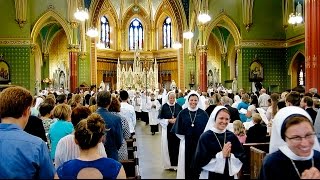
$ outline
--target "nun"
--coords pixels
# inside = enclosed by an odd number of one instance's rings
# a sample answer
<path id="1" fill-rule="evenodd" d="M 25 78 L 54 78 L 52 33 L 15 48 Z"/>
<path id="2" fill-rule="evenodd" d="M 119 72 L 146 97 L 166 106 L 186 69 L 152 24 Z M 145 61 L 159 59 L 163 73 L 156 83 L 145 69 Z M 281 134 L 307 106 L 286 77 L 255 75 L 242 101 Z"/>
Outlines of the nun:
<path id="1" fill-rule="evenodd" d="M 171 131 L 171 132 L 175 133 L 180 140 L 178 162 L 177 179 L 194 179 L 198 176 L 191 167 L 191 163 L 194 157 L 195 152 L 198 141 L 200 136 L 204 130 L 209 118 L 206 112 L 199 108 L 199 102 L 200 96 L 196 91 L 192 91 L 187 95 L 187 99 L 186 104 L 187 108 L 183 109 L 178 115 Z"/>
<path id="2" fill-rule="evenodd" d="M 162 160 L 164 168 L 165 169 L 177 169 L 178 159 L 179 149 L 179 145 L 180 139 L 175 135 L 176 134 L 171 132 L 172 127 L 175 122 L 178 115 L 182 108 L 179 104 L 176 103 L 176 95 L 174 91 L 170 91 L 167 95 L 167 98 L 163 98 L 163 100 L 168 100 L 168 101 L 164 103 L 161 110 L 159 115 L 160 123 L 160 124 L 162 128 L 161 145 Z"/>
<path id="3" fill-rule="evenodd" d="M 230 121 L 230 114 L 227 108 L 223 106 L 217 106 L 213 111 L 205 128 L 204 133 L 200 137 L 196 150 L 195 157 L 193 162 L 193 166 L 196 172 L 200 175 L 200 179 L 234 179 L 238 178 L 237 175 L 241 169 L 242 165 L 245 160 L 245 152 L 236 135 L 226 129 Z"/>
<path id="4" fill-rule="evenodd" d="M 309 115 L 305 110 L 299 107 L 290 106 L 282 108 L 278 111 L 274 118 L 272 129 L 269 151 L 270 154 L 265 158 L 261 169 L 259 178 L 262 179 L 320 179 L 320 151 L 319 143 L 316 137 L 311 117 Z"/>

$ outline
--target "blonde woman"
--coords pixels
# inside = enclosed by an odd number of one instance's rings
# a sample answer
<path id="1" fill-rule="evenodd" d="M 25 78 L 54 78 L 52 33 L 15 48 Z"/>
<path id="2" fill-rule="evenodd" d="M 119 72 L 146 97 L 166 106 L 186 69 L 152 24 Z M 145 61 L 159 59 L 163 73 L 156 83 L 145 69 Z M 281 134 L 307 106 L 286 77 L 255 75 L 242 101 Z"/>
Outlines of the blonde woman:
<path id="1" fill-rule="evenodd" d="M 246 141 L 247 135 L 246 137 L 246 132 L 245 128 L 243 124 L 240 120 L 235 120 L 233 123 L 234 133 L 238 138 L 241 144 L 245 143 Z"/>
<path id="2" fill-rule="evenodd" d="M 58 104 L 53 110 L 53 118 L 56 118 L 57 120 L 56 122 L 50 125 L 49 132 L 49 137 L 51 144 L 51 150 L 50 154 L 52 159 L 54 159 L 55 155 L 56 147 L 60 139 L 67 135 L 71 134 L 73 131 L 73 126 L 71 122 L 71 111 L 72 113 L 70 106 L 65 104 Z"/>
<path id="3" fill-rule="evenodd" d="M 278 106 L 277 106 L 279 99 L 279 94 L 275 93 L 273 93 L 273 95 L 272 93 L 270 97 L 271 99 L 271 106 L 269 106 L 266 112 L 266 115 L 269 121 L 272 120 L 278 111 Z"/>

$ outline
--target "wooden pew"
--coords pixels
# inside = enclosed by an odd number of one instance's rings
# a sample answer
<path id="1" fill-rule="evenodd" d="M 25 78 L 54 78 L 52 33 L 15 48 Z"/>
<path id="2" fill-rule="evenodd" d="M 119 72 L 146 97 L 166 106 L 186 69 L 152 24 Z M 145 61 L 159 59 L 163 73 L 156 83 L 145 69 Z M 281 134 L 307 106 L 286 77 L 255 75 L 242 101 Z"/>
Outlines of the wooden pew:
<path id="1" fill-rule="evenodd" d="M 126 173 L 127 179 L 141 179 L 139 168 L 139 160 L 137 150 L 136 141 L 133 141 L 132 147 L 128 147 L 128 153 L 129 159 L 127 160 L 123 160 L 119 162 L 123 165 L 123 166 Z"/>
<path id="2" fill-rule="evenodd" d="M 257 179 L 259 175 L 263 162 L 264 159 L 267 154 L 267 153 L 263 151 L 252 146 L 250 148 L 250 179 Z"/>
<path id="3" fill-rule="evenodd" d="M 247 157 L 244 163 L 243 162 L 242 173 L 242 178 L 245 179 L 250 179 L 251 169 L 251 164 L 250 166 L 251 158 L 251 152 L 250 148 L 253 147 L 257 148 L 258 149 L 267 153 L 269 152 L 269 142 L 267 143 L 247 143 L 243 144 L 243 147 Z"/>

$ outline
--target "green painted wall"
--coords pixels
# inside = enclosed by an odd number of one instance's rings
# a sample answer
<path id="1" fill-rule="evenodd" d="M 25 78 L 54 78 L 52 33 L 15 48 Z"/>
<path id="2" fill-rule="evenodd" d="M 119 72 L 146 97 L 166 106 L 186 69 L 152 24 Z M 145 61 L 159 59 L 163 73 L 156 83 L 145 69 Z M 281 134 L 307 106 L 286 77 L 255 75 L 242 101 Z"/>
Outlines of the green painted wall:
<path id="1" fill-rule="evenodd" d="M 3 54 L 3 56 L 7 63 L 9 64 L 10 68 L 11 84 L 14 85 L 22 86 L 32 91 L 30 81 L 31 76 L 30 67 L 31 67 L 30 62 L 30 47 L 28 46 L 17 46 L 19 47 L 11 46 L 0 46 L 0 54 Z"/>
<path id="2" fill-rule="evenodd" d="M 48 1 L 40 0 L 29 0 L 28 3 L 30 3 L 30 9 L 32 13 L 30 15 L 30 20 L 32 23 L 33 26 L 37 20 L 48 10 L 49 5 L 53 5 L 53 10 L 59 14 L 63 19 L 67 19 L 67 1 L 65 0 L 52 0 Z M 7 0 L 3 0 L 5 1 Z"/>
<path id="3" fill-rule="evenodd" d="M 16 19 L 15 10 L 15 5 L 13 0 L 0 0 L 0 8 L 1 6 L 0 15 L 0 23 L 5 26 L 3 26 L 0 30 L 0 38 L 29 38 L 30 36 L 30 22 L 29 18 L 30 16 L 30 12 L 28 9 L 27 16 L 27 21 L 23 28 L 20 28 L 18 24 L 15 20 Z"/>
<path id="4" fill-rule="evenodd" d="M 246 89 L 244 90 L 251 91 L 251 82 L 249 82 L 249 67 L 251 63 L 254 59 L 256 54 L 262 65 L 263 65 L 264 71 L 264 80 L 262 83 L 264 87 L 269 89 L 270 86 L 279 86 L 277 87 L 273 87 L 274 91 L 283 92 L 287 87 L 287 81 L 284 77 L 286 76 L 286 72 L 284 68 L 286 64 L 286 49 L 264 48 L 265 49 L 257 48 L 243 48 L 242 51 L 242 74 L 239 78 L 243 81 L 242 87 Z"/>
<path id="5" fill-rule="evenodd" d="M 267 39 L 285 39 L 285 32 L 283 27 L 282 18 L 282 0 L 269 0 L 265 1 L 259 0 L 255 0 L 254 3 L 252 23 L 253 23 L 251 27 L 248 32 L 243 24 L 241 24 L 241 33 L 242 39 L 246 40 Z"/>

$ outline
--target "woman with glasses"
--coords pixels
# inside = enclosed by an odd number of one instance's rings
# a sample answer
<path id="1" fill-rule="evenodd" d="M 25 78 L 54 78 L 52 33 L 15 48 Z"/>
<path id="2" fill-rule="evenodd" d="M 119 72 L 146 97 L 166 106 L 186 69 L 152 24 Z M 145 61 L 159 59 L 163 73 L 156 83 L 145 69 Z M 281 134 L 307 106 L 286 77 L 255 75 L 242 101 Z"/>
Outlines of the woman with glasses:
<path id="1" fill-rule="evenodd" d="M 319 170 L 320 168 L 320 149 L 318 141 L 316 138 L 311 118 L 305 110 L 299 107 L 289 106 L 278 111 L 274 118 L 271 136 L 269 154 L 264 160 L 260 173 L 260 179 L 320 179 L 320 174 Z"/>

